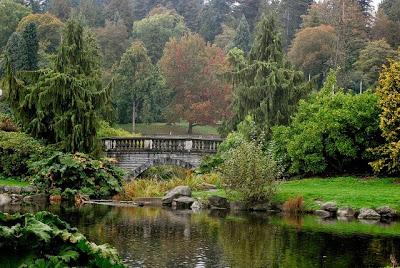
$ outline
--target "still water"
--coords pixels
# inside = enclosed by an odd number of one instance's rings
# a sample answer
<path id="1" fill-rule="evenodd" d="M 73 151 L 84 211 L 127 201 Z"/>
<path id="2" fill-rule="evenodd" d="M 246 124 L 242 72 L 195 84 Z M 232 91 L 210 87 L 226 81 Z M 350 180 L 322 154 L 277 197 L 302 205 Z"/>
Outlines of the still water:
<path id="1" fill-rule="evenodd" d="M 242 267 L 246 268 L 271 267 L 384 267 L 390 264 L 390 253 L 400 257 L 400 223 L 389 224 L 365 222 L 324 221 L 312 216 L 299 217 L 269 216 L 262 214 L 237 214 L 220 211 L 204 211 L 196 213 L 189 211 L 175 211 L 159 208 L 127 208 L 96 205 L 87 205 L 80 208 L 52 207 L 48 209 L 76 227 L 92 241 L 100 244 L 108 243 L 117 248 L 121 256 L 129 267 Z"/>

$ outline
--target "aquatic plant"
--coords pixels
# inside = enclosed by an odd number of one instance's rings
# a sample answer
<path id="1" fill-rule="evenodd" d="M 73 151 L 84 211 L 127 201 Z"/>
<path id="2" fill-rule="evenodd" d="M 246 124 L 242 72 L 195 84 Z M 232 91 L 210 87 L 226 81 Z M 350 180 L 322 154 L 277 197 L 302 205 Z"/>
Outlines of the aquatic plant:
<path id="1" fill-rule="evenodd" d="M 116 250 L 108 245 L 97 245 L 89 241 L 75 228 L 71 228 L 69 224 L 61 220 L 58 216 L 54 215 L 49 212 L 39 212 L 35 214 L 19 214 L 11 215 L 0 212 L 0 249 L 3 253 L 11 250 L 11 254 L 18 254 L 18 260 L 20 267 L 118 267 L 125 267 L 118 255 Z"/>

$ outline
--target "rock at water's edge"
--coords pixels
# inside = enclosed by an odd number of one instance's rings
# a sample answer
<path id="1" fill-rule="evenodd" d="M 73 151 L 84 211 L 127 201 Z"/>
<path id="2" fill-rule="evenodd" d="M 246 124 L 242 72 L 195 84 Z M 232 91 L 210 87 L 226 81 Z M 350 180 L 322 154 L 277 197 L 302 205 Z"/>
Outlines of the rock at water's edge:
<path id="1" fill-rule="evenodd" d="M 323 208 L 321 209 L 329 212 L 336 213 L 338 209 L 337 206 L 336 202 L 327 202 L 323 204 L 322 204 L 321 208 Z"/>
<path id="2" fill-rule="evenodd" d="M 209 204 L 212 207 L 210 208 L 225 209 L 229 209 L 230 207 L 230 205 L 227 199 L 223 197 L 217 196 L 211 196 L 208 198 Z"/>
<path id="3" fill-rule="evenodd" d="M 376 209 L 376 212 L 382 216 L 380 217 L 387 218 L 393 218 L 397 217 L 397 211 L 393 209 L 392 209 L 388 206 L 384 206 Z"/>
<path id="4" fill-rule="evenodd" d="M 375 220 L 379 219 L 381 218 L 380 214 L 378 214 L 375 210 L 368 208 L 363 208 L 360 210 L 360 214 L 358 215 L 358 219 Z"/>
<path id="5" fill-rule="evenodd" d="M 163 205 L 171 205 L 174 199 L 184 196 L 191 197 L 192 193 L 191 194 L 191 189 L 187 186 L 178 186 L 176 187 L 170 191 L 163 197 L 162 202 Z"/>
<path id="6" fill-rule="evenodd" d="M 195 199 L 186 196 L 182 196 L 182 197 L 177 198 L 173 200 L 172 205 L 173 208 L 176 209 L 190 209 L 192 205 L 195 201 Z"/>
<path id="7" fill-rule="evenodd" d="M 342 207 L 344 208 L 339 208 L 337 212 L 337 216 L 340 217 L 354 217 L 356 212 L 355 211 L 355 210 L 349 207 Z"/>
<path id="8" fill-rule="evenodd" d="M 315 212 L 314 210 L 314 215 L 315 215 L 322 218 L 327 218 L 331 217 L 331 213 L 325 210 L 316 210 Z"/>
<path id="9" fill-rule="evenodd" d="M 0 194 L 0 206 L 3 206 L 9 204 L 12 200 L 9 195 L 5 194 Z"/>

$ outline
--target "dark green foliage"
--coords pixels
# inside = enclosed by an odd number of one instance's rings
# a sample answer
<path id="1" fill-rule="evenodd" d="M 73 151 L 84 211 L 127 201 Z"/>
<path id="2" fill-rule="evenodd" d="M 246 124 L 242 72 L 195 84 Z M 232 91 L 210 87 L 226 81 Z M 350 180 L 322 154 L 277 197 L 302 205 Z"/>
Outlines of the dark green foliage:
<path id="1" fill-rule="evenodd" d="M 21 70 L 25 70 L 26 67 L 28 62 L 27 53 L 27 47 L 25 41 L 23 37 L 20 33 L 16 32 L 14 32 L 9 39 L 5 48 L 5 55 L 7 56 L 13 72 L 19 71 Z"/>
<path id="2" fill-rule="evenodd" d="M 19 22 L 22 18 L 26 16 L 30 13 L 30 9 L 21 4 L 17 3 L 17 1 L 11 0 L 0 0 L 0 52 L 2 52 L 9 38 L 15 30 Z"/>
<path id="3" fill-rule="evenodd" d="M 100 66 L 98 50 L 93 37 L 85 31 L 79 22 L 71 20 L 66 27 L 62 43 L 55 61 L 55 69 L 44 69 L 28 75 L 15 73 L 8 67 L 3 84 L 8 93 L 8 100 L 16 117 L 21 123 L 23 128 L 34 137 L 43 139 L 50 143 L 60 143 L 63 150 L 71 152 L 93 152 L 96 148 L 97 143 L 96 134 L 96 128 L 98 124 L 98 112 L 107 104 L 110 91 L 102 88 L 99 66 Z M 27 83 L 20 81 L 21 76 Z"/>
<path id="4" fill-rule="evenodd" d="M 33 184 L 43 191 L 49 193 L 60 192 L 66 198 L 73 198 L 77 193 L 82 194 L 92 198 L 103 198 L 110 197 L 120 192 L 122 189 L 123 172 L 114 166 L 110 161 L 105 159 L 95 160 L 84 154 L 79 153 L 73 154 L 55 153 L 55 154 L 40 161 L 35 162 L 30 165 Z"/>
<path id="5" fill-rule="evenodd" d="M 326 173 L 362 172 L 369 171 L 368 162 L 371 156 L 367 153 L 367 149 L 376 146 L 381 140 L 379 126 L 379 110 L 377 96 L 371 92 L 355 95 L 336 89 L 336 82 L 331 73 L 321 92 L 315 93 L 306 101 L 301 101 L 298 110 L 294 115 L 289 126 L 281 126 L 273 128 L 273 137 L 279 158 L 283 159 L 284 163 L 288 163 L 288 170 L 290 174 L 311 175 Z"/>
<path id="6" fill-rule="evenodd" d="M 233 119 L 236 123 L 242 121 L 247 115 L 251 114 L 258 127 L 269 133 L 271 127 L 277 125 L 289 123 L 290 116 L 295 110 L 299 99 L 303 97 L 309 89 L 304 80 L 302 72 L 294 70 L 285 58 L 282 49 L 280 34 L 277 30 L 277 25 L 274 18 L 265 16 L 258 25 L 248 62 L 241 60 L 239 55 L 234 61 L 239 66 L 234 66 L 233 77 L 233 81 L 235 85 L 233 109 L 234 115 Z"/>
<path id="7" fill-rule="evenodd" d="M 231 10 L 230 4 L 231 0 L 212 0 L 206 4 L 201 14 L 200 19 L 200 33 L 207 42 L 213 42 L 216 36 L 222 33 L 223 29 L 222 30 L 222 25 L 227 19 L 230 14 Z"/>
<path id="8" fill-rule="evenodd" d="M 247 55 L 250 51 L 251 47 L 251 35 L 249 25 L 245 16 L 243 15 L 236 30 L 236 34 L 232 42 L 231 47 L 233 48 L 235 47 L 240 49 L 246 53 Z"/>
<path id="9" fill-rule="evenodd" d="M 162 56 L 165 45 L 171 38 L 179 39 L 187 30 L 183 17 L 179 16 L 174 11 L 161 9 L 159 13 L 154 14 L 134 23 L 133 26 L 133 37 L 135 40 L 143 42 L 143 43 L 147 50 L 149 56 L 154 64 L 156 64 Z"/>
<path id="10" fill-rule="evenodd" d="M 132 122 L 133 108 L 135 109 L 134 121 L 149 123 L 157 121 L 162 121 L 163 117 L 163 109 L 169 104 L 168 101 L 170 98 L 169 94 L 165 87 L 165 82 L 157 66 L 152 65 L 152 63 L 142 42 L 135 42 L 124 54 L 119 65 L 114 72 L 115 91 L 115 104 L 118 114 L 118 122 L 123 123 Z"/>
<path id="11" fill-rule="evenodd" d="M 288 49 L 292 42 L 292 41 L 302 22 L 302 16 L 306 14 L 310 6 L 314 2 L 311 0 L 284 0 L 280 2 L 279 7 L 279 11 L 280 21 L 282 22 L 283 34 L 283 44 L 286 50 Z"/>
<path id="12" fill-rule="evenodd" d="M 107 245 L 97 245 L 88 241 L 76 228 L 71 228 L 69 224 L 59 219 L 59 217 L 48 212 L 39 212 L 35 214 L 19 214 L 11 215 L 0 212 L 0 240 L 2 241 L 0 248 L 2 252 L 18 255 L 18 260 L 22 267 L 117 267 L 125 267 L 119 257 L 115 249 Z"/>
<path id="13" fill-rule="evenodd" d="M 42 156 L 45 151 L 45 147 L 39 142 L 35 140 L 27 135 L 23 133 L 17 132 L 6 132 L 0 130 L 0 173 L 8 177 L 18 177 L 22 178 L 29 175 L 29 168 L 28 166 L 30 162 L 37 160 Z M 0 117 L 0 121 L 2 121 L 1 116 Z"/>
<path id="14" fill-rule="evenodd" d="M 26 27 L 22 33 L 22 36 L 25 43 L 26 55 L 26 64 L 23 69 L 24 70 L 31 71 L 37 69 L 38 63 L 38 54 L 39 44 L 37 35 L 37 31 L 36 24 L 34 23 L 29 23 Z"/>

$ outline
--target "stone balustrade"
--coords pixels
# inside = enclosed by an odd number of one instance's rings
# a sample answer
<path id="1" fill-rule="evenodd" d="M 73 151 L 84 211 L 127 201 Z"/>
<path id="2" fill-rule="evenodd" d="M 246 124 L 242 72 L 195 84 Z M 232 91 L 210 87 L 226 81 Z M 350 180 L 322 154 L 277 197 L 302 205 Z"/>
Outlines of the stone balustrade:
<path id="1" fill-rule="evenodd" d="M 155 137 L 147 136 L 145 137 L 119 138 L 109 138 L 103 139 L 103 145 L 106 152 L 149 152 L 172 153 L 197 153 L 212 154 L 217 152 L 219 146 L 223 139 L 211 138 L 198 138 L 171 136 L 173 137 Z"/>

